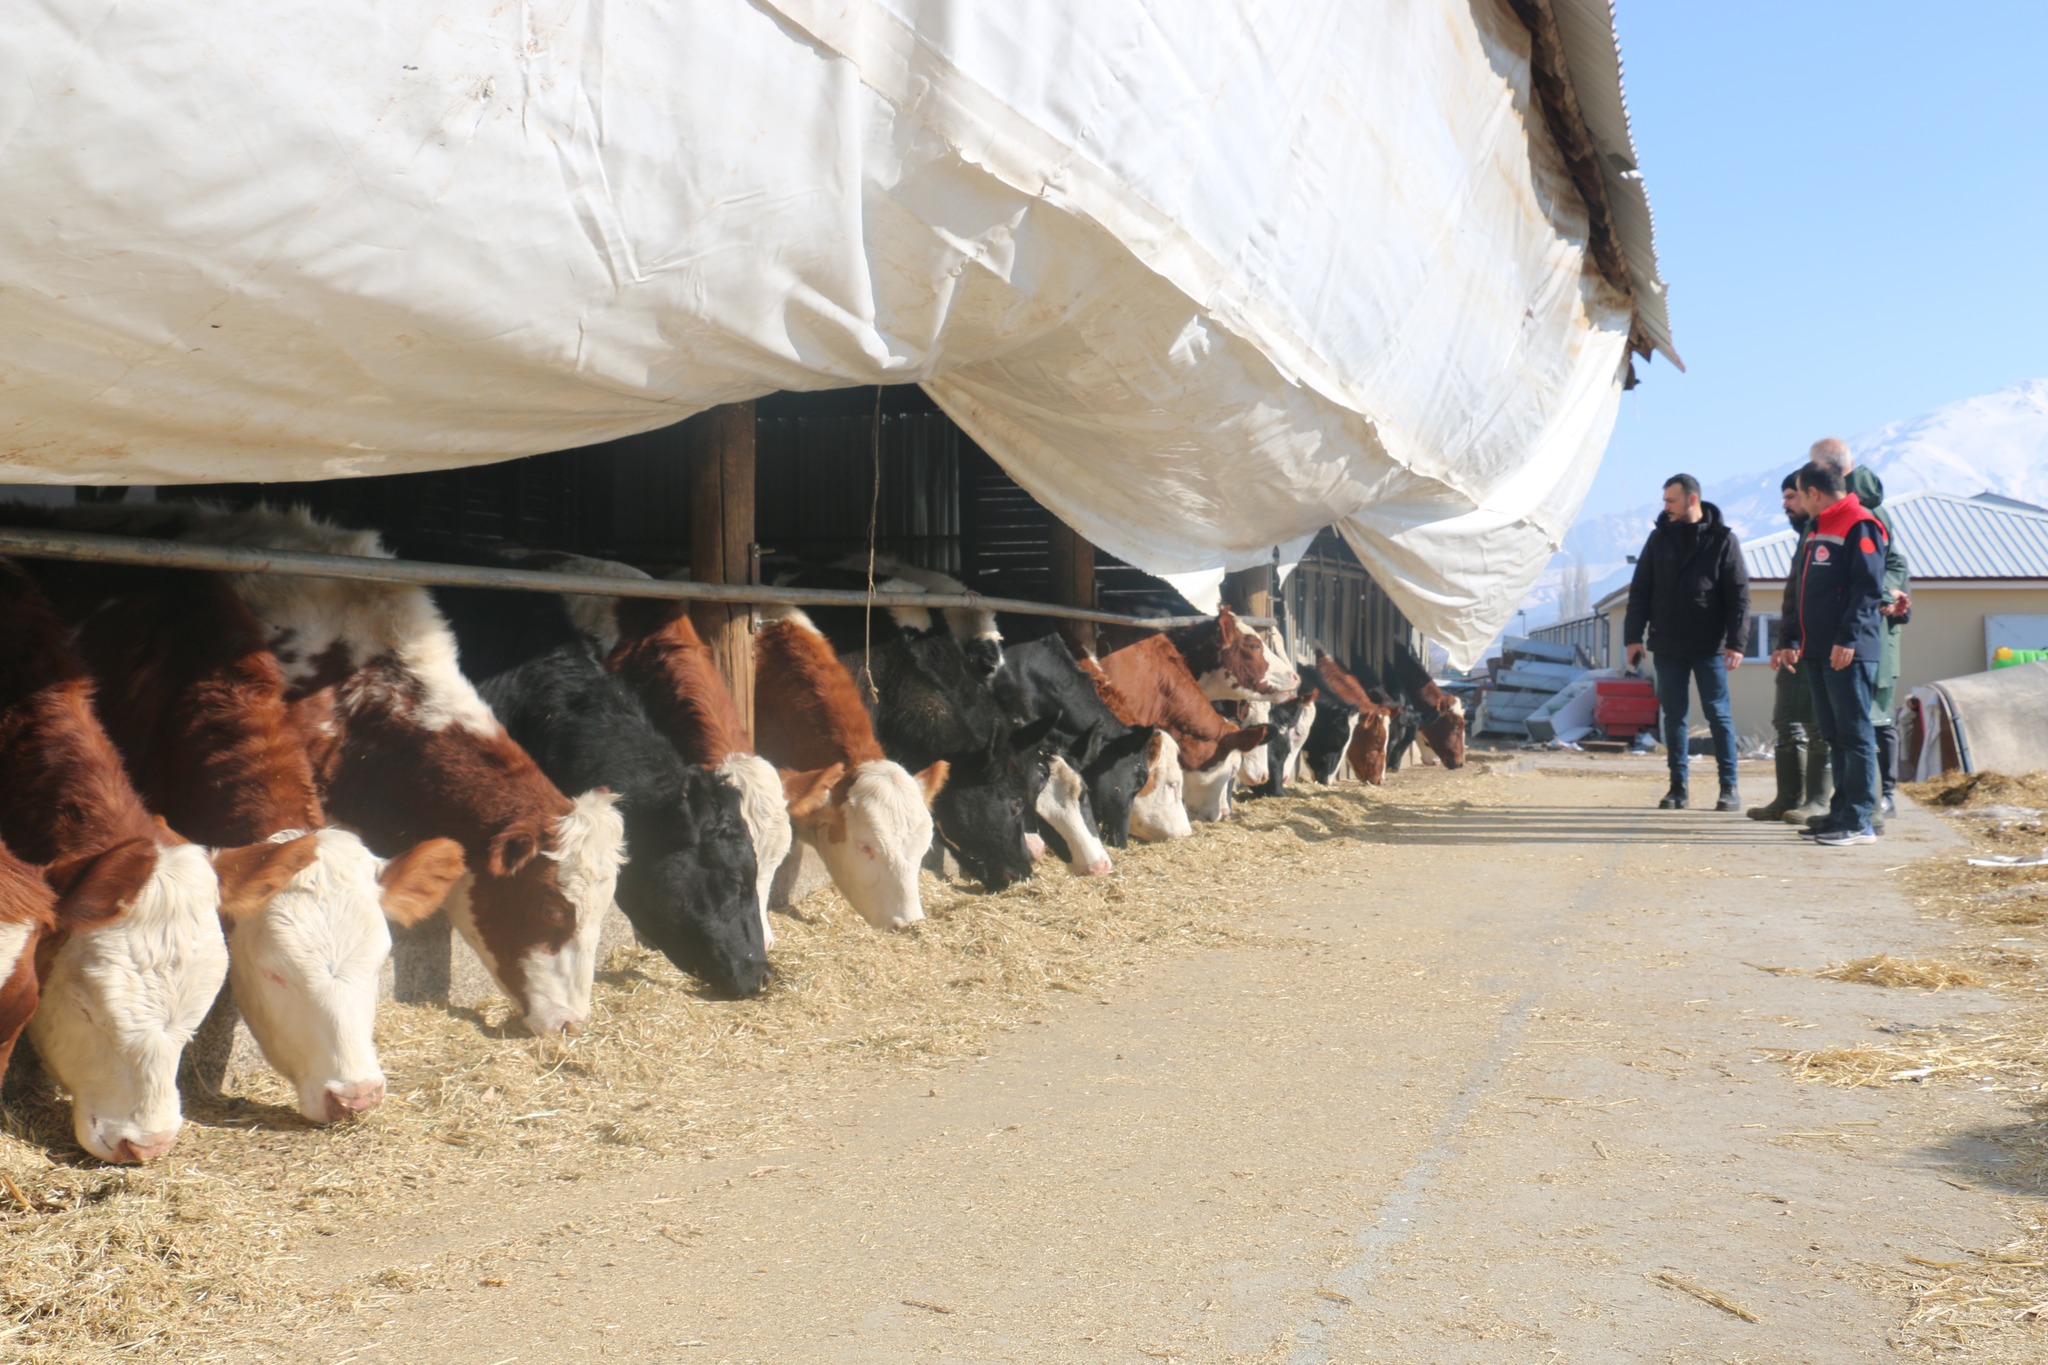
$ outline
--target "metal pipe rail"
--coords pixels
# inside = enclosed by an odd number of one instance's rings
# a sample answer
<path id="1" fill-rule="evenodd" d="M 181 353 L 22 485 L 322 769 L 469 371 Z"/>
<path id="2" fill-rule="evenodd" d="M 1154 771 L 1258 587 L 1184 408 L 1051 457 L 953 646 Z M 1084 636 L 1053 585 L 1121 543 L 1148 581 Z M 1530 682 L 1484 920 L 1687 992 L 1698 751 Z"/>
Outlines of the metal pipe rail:
<path id="1" fill-rule="evenodd" d="M 911 593 L 715 584 L 663 579 L 636 579 L 513 568 L 496 568 L 290 550 L 255 549 L 84 532 L 0 527 L 0 555 L 236 573 L 258 573 L 430 586 L 451 586 L 750 605 L 915 607 L 928 608 L 962 607 L 1158 630 L 1199 623 L 1213 618 L 1202 616 L 1143 617 L 972 593 Z M 1274 625 L 1273 617 L 1239 617 L 1254 626 Z"/>

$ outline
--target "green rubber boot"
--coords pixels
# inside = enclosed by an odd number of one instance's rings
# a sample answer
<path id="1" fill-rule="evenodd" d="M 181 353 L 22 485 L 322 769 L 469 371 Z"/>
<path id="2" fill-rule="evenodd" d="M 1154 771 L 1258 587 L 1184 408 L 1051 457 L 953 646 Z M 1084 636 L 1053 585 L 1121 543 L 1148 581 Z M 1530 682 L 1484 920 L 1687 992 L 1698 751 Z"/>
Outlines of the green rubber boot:
<path id="1" fill-rule="evenodd" d="M 1834 787 L 1829 744 L 1810 733 L 1806 748 L 1804 782 L 1804 802 L 1786 811 L 1781 818 L 1787 823 L 1804 826 L 1810 819 L 1827 815 L 1830 810 Z"/>
<path id="2" fill-rule="evenodd" d="M 1769 803 L 1749 808 L 1745 814 L 1754 820 L 1775 822 L 1781 820 L 1787 812 L 1800 804 L 1803 793 L 1803 781 L 1802 746 L 1780 743 L 1775 752 L 1776 795 Z"/>

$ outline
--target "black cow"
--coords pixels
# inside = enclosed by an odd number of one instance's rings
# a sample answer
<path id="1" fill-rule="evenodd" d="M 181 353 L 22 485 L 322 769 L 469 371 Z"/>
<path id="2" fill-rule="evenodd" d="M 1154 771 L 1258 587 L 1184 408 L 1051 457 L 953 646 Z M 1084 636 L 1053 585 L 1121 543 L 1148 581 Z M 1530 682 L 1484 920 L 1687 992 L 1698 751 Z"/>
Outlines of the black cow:
<path id="1" fill-rule="evenodd" d="M 1064 640 L 1054 633 L 1020 643 L 1008 643 L 1004 664 L 991 681 L 997 701 L 1012 721 L 1049 714 L 1056 719 L 1050 741 L 1068 757 L 1083 779 L 1103 841 L 1115 849 L 1129 846 L 1132 803 L 1148 781 L 1147 756 L 1156 728 L 1125 726 L 1101 699 L 1092 681 L 1080 670 Z"/>
<path id="2" fill-rule="evenodd" d="M 1057 718 L 1045 717 L 1017 727 L 1002 715 L 987 684 L 979 677 L 956 641 L 941 632 L 914 638 L 878 639 L 867 652 L 857 648 L 841 653 L 875 721 L 876 736 L 888 756 L 915 772 L 940 759 L 950 764 L 950 776 L 931 807 L 939 838 L 958 860 L 966 874 L 994 891 L 1033 874 L 1026 834 L 1035 823 L 1034 808 L 1046 778 L 1047 758 L 1044 743 Z"/>
<path id="3" fill-rule="evenodd" d="M 431 593 L 456 634 L 461 666 L 509 732 L 557 787 L 570 794 L 606 787 L 619 796 L 629 852 L 617 883 L 616 900 L 641 940 L 722 995 L 737 998 L 758 994 L 770 976 L 757 898 L 755 855 L 737 791 L 714 774 L 686 763 L 649 720 L 636 696 L 601 664 L 554 594 L 437 586 Z M 472 547 L 400 547 L 399 557 L 471 565 L 498 565 L 507 562 Z"/>
<path id="4" fill-rule="evenodd" d="M 1271 705 L 1267 721 L 1272 726 L 1267 745 L 1268 775 L 1266 782 L 1249 791 L 1251 796 L 1282 796 L 1286 790 L 1286 772 L 1291 756 L 1292 734 L 1305 706 L 1316 706 L 1320 715 L 1320 695 L 1305 679 L 1295 697 Z"/>

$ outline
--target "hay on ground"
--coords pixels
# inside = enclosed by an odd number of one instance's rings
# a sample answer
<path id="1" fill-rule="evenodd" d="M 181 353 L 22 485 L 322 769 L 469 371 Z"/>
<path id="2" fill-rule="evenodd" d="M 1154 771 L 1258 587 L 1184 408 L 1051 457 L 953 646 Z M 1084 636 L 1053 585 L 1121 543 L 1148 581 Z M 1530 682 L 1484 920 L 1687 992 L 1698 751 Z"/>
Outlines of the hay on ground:
<path id="1" fill-rule="evenodd" d="M 1957 965 L 1933 960 L 1896 958 L 1888 954 L 1879 954 L 1826 967 L 1814 973 L 1816 977 L 1886 987 L 1911 987 L 1937 991 L 1948 988 L 1981 986 L 1985 982 L 1978 973 Z"/>
<path id="2" fill-rule="evenodd" d="M 184 1358 L 306 1331 L 355 1305 L 416 1286 L 424 1271 L 328 1293 L 306 1286 L 278 1253 L 299 1239 L 384 1217 L 431 1221 L 438 1207 L 514 1200 L 519 1190 L 624 1168 L 655 1155 L 719 1152 L 769 1142 L 866 1066 L 918 1067 L 981 1051 L 990 1036 L 1067 1002 L 1078 1003 L 1158 954 L 1259 938 L 1244 921 L 1261 909 L 1259 888 L 1288 886 L 1346 851 L 1469 800 L 1477 776 L 1426 770 L 1385 791 L 1352 784 L 1242 805 L 1236 818 L 1173 844 L 1119 849 L 1113 876 L 1076 878 L 1057 868 L 995 895 L 925 877 L 926 922 L 900 934 L 876 934 L 829 888 L 777 924 L 776 979 L 764 996 L 740 1003 L 708 1000 L 657 955 L 632 947 L 615 953 L 599 976 L 591 1024 L 578 1038 L 542 1041 L 521 1035 L 503 1001 L 478 1011 L 384 1004 L 377 1039 L 391 1092 L 364 1123 L 316 1130 L 297 1118 L 287 1086 L 267 1073 L 238 1097 L 188 1100 L 188 1124 L 173 1154 L 143 1170 L 105 1170 L 71 1145 L 67 1105 L 51 1094 L 27 1094 L 0 1111 L 0 1359 L 38 1365 Z"/>

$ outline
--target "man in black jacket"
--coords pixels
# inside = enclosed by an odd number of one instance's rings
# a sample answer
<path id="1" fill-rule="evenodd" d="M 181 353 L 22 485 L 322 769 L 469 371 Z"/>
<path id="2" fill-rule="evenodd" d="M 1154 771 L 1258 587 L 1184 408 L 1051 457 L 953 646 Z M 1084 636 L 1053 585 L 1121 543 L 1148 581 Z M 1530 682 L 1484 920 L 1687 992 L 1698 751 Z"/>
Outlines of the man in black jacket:
<path id="1" fill-rule="evenodd" d="M 1682 810 L 1687 805 L 1689 758 L 1688 693 L 1695 681 L 1712 732 L 1720 787 L 1716 811 L 1739 810 L 1736 741 L 1726 673 L 1743 661 L 1749 611 L 1748 578 L 1738 539 L 1714 505 L 1701 501 L 1699 482 L 1681 473 L 1666 482 L 1663 492 L 1664 509 L 1639 555 L 1630 591 L 1624 635 L 1630 665 L 1640 663 L 1646 643 L 1653 654 L 1671 784 L 1659 807 Z"/>

